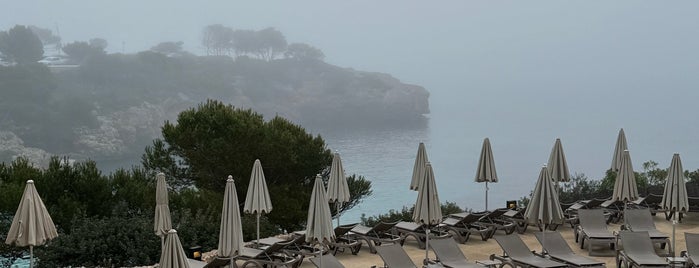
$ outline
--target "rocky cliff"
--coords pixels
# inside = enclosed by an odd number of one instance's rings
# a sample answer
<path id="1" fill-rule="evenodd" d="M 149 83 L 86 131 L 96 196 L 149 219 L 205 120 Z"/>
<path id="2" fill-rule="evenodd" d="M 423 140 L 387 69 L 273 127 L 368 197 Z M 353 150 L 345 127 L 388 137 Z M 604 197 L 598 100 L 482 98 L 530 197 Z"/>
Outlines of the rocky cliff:
<path id="1" fill-rule="evenodd" d="M 421 86 L 405 84 L 388 74 L 365 72 L 335 66 L 319 61 L 304 61 L 289 59 L 268 61 L 246 58 L 232 59 L 228 57 L 199 57 L 193 56 L 173 58 L 154 53 L 141 53 L 134 55 L 113 54 L 94 59 L 75 69 L 51 74 L 49 81 L 37 87 L 52 87 L 41 91 L 46 103 L 53 105 L 59 100 L 64 102 L 48 114 L 70 113 L 70 116 L 59 116 L 47 123 L 21 116 L 4 118 L 0 123 L 6 131 L 1 133 L 0 154 L 4 161 L 17 156 L 30 157 L 34 163 L 45 163 L 48 154 L 69 155 L 73 157 L 97 159 L 141 154 L 145 146 L 160 135 L 160 128 L 166 120 L 174 120 L 178 113 L 209 99 L 217 99 L 242 108 L 251 108 L 270 118 L 276 115 L 282 116 L 313 130 L 339 128 L 367 128 L 403 125 L 423 125 L 429 112 L 429 93 Z M 43 133 L 47 124 L 57 132 Z M 0 110 L 18 106 L 0 104 Z M 62 120 L 71 121 L 67 123 L 55 122 Z M 9 69 L 0 69 L 1 74 Z"/>

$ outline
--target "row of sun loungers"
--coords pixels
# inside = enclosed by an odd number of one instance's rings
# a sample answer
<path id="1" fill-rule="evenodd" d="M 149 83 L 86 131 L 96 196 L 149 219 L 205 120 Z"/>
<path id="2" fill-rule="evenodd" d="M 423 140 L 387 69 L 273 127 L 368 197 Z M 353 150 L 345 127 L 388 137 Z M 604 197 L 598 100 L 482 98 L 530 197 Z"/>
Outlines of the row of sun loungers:
<path id="1" fill-rule="evenodd" d="M 508 235 L 515 231 L 524 232 L 528 226 L 521 215 L 523 211 L 501 209 L 485 213 L 460 213 L 447 216 L 441 223 L 430 230 L 430 247 L 438 258 L 429 267 L 478 267 L 491 266 L 495 263 L 517 267 L 603 267 L 603 263 L 574 254 L 559 232 L 538 232 L 534 234 L 544 248 L 539 254 L 531 252 L 518 235 Z M 321 250 L 305 244 L 304 232 L 296 232 L 289 239 L 269 238 L 259 241 L 265 246 L 254 248 L 245 248 L 236 256 L 231 259 L 216 259 L 205 267 L 219 267 L 233 260 L 244 267 L 298 267 L 304 258 L 309 257 L 314 264 L 323 261 L 323 267 L 343 267 L 332 255 L 347 251 L 353 254 L 357 254 L 365 242 L 371 253 L 378 253 L 384 261 L 384 267 L 416 267 L 401 247 L 407 237 L 413 237 L 420 248 L 424 248 L 426 235 L 424 226 L 409 222 L 400 222 L 388 223 L 383 222 L 371 227 L 354 224 L 339 226 L 335 229 L 336 241 L 329 245 L 327 250 Z M 575 209 L 576 224 L 574 229 L 575 241 L 579 243 L 581 248 L 587 248 L 590 256 L 617 256 L 617 263 L 632 267 L 642 267 L 658 265 L 668 265 L 667 261 L 656 254 L 654 244 L 670 253 L 669 238 L 655 228 L 651 209 L 630 209 L 625 211 L 626 220 L 621 232 L 612 232 L 606 227 L 612 214 L 607 207 L 616 206 L 613 202 L 588 201 L 578 205 L 572 204 L 567 210 Z M 468 261 L 456 243 L 466 242 L 471 234 L 480 235 L 483 241 L 494 237 L 503 250 L 503 255 L 491 255 L 491 259 L 498 261 L 487 263 L 473 263 Z M 688 263 L 694 263 L 690 256 L 698 257 L 697 246 L 690 247 L 690 242 L 699 245 L 699 234 L 686 234 L 688 252 L 682 252 Z M 586 205 L 596 205 L 599 209 L 585 209 Z M 495 235 L 500 230 L 504 235 Z"/>

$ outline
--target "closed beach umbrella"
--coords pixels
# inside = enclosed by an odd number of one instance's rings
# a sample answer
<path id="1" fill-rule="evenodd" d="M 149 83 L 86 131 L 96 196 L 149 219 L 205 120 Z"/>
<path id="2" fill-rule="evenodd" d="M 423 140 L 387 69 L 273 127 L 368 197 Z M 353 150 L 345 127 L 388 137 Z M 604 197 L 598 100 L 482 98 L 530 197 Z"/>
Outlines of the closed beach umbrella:
<path id="1" fill-rule="evenodd" d="M 442 216 L 441 208 L 434 175 L 431 164 L 428 161 L 425 166 L 425 172 L 422 177 L 423 182 L 420 184 L 420 188 L 418 190 L 418 196 L 415 205 L 413 217 L 413 221 L 418 224 L 426 225 L 424 229 L 426 233 L 426 256 L 425 260 L 429 261 L 428 253 L 429 247 L 429 240 L 430 226 L 436 225 L 441 222 Z"/>
<path id="2" fill-rule="evenodd" d="M 488 138 L 485 138 L 483 142 L 482 148 L 475 178 L 475 181 L 480 183 L 485 181 L 485 210 L 489 209 L 488 208 L 488 183 L 490 182 L 494 183 L 498 181 L 493 154 L 491 148 L 490 143 Z"/>
<path id="3" fill-rule="evenodd" d="M 411 190 L 417 191 L 422 177 L 425 171 L 425 165 L 428 161 L 428 159 L 424 143 L 421 142 L 419 145 L 414 165 L 412 177 L 410 187 Z"/>
<path id="4" fill-rule="evenodd" d="M 176 230 L 172 229 L 169 230 L 165 240 L 165 246 L 161 253 L 159 268 L 189 268 L 190 266 L 178 236 Z"/>
<path id="5" fill-rule="evenodd" d="M 555 182 L 567 182 L 571 180 L 570 175 L 565 155 L 563 149 L 562 144 L 560 139 L 556 139 L 554 146 L 552 149 L 548 162 L 547 168 L 551 176 L 551 179 Z"/>
<path id="6" fill-rule="evenodd" d="M 611 169 L 612 171 L 616 171 L 620 170 L 621 166 L 621 162 L 623 157 L 623 152 L 628 149 L 627 143 L 625 135 L 623 128 L 619 131 L 617 140 L 611 165 Z"/>
<path id="7" fill-rule="evenodd" d="M 35 188 L 33 180 L 28 180 L 17 210 L 10 227 L 5 243 L 9 245 L 14 245 L 22 247 L 30 246 L 30 267 L 33 267 L 33 247 L 43 245 L 49 240 L 56 238 L 58 235 L 54 224 L 44 204 Z"/>
<path id="8" fill-rule="evenodd" d="M 673 212 L 673 243 L 672 247 L 673 251 L 673 258 L 675 255 L 675 235 L 676 215 L 682 212 L 687 213 L 689 205 L 688 202 L 688 197 L 685 182 L 684 172 L 679 154 L 675 153 L 673 156 L 670 167 L 669 167 L 665 185 L 663 198 L 661 204 L 661 206 L 664 210 Z"/>
<path id="9" fill-rule="evenodd" d="M 622 155 L 620 168 L 617 174 L 614 187 L 612 198 L 613 200 L 626 202 L 633 201 L 638 199 L 638 191 L 636 182 L 629 151 L 625 150 Z"/>
<path id="10" fill-rule="evenodd" d="M 558 195 L 555 189 L 548 170 L 545 165 L 541 170 L 535 187 L 525 211 L 524 217 L 528 223 L 544 227 L 550 224 L 562 224 L 564 220 L 564 216 L 559 201 Z"/>
<path id="11" fill-rule="evenodd" d="M 165 180 L 165 175 L 162 173 L 158 173 L 156 176 L 156 201 L 154 223 L 154 230 L 155 234 L 161 238 L 161 251 L 164 244 L 164 238 L 167 234 L 170 229 L 172 229 L 171 218 L 169 207 L 168 194 L 167 184 Z"/>
<path id="12" fill-rule="evenodd" d="M 616 178 L 612 198 L 612 200 L 624 202 L 624 212 L 627 207 L 627 202 L 633 201 L 638 199 L 638 191 L 636 182 L 629 151 L 624 149 L 621 160 L 621 164 L 618 172 Z M 626 217 L 623 218 L 626 224 Z"/>
<path id="13" fill-rule="evenodd" d="M 243 245 L 243 240 L 242 227 L 238 202 L 238 198 L 234 181 L 232 176 L 228 176 L 225 188 L 219 237 L 218 255 L 222 257 L 233 257 Z"/>
<path id="14" fill-rule="evenodd" d="M 327 191 L 327 195 L 329 202 L 334 202 L 337 208 L 338 216 L 337 222 L 339 227 L 340 223 L 339 214 L 341 207 L 343 203 L 349 202 L 350 196 L 348 184 L 345 175 L 341 159 L 340 154 L 336 152 L 333 157 L 331 166 Z"/>
<path id="15" fill-rule="evenodd" d="M 244 212 L 249 213 L 255 213 L 257 216 L 257 242 L 259 245 L 259 222 L 261 213 L 268 213 L 272 210 L 272 206 L 263 170 L 258 158 L 254 163 L 248 187 L 244 208 Z"/>
<path id="16" fill-rule="evenodd" d="M 306 242 L 313 244 L 320 244 L 323 248 L 323 244 L 331 242 L 334 240 L 334 230 L 332 226 L 331 215 L 327 197 L 321 176 L 317 174 L 315 181 L 314 186 L 309 204 L 309 209 L 307 219 L 307 224 L 305 233 L 306 237 Z M 322 261 L 320 266 L 322 267 Z"/>

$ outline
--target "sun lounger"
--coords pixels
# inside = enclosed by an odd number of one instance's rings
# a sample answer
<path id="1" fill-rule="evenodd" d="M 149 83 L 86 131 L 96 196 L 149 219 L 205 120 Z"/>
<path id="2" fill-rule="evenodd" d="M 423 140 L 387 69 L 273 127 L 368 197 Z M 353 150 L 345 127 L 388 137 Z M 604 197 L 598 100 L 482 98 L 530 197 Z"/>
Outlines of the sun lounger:
<path id="1" fill-rule="evenodd" d="M 581 200 L 577 201 L 571 205 L 566 209 L 564 209 L 565 222 L 570 224 L 571 228 L 575 228 L 575 227 L 579 222 L 578 216 L 577 214 L 578 210 L 583 209 L 590 209 L 599 207 L 603 203 L 604 203 L 606 199 L 591 199 L 589 200 Z"/>
<path id="2" fill-rule="evenodd" d="M 495 233 L 495 229 L 496 228 L 484 225 L 476 224 L 484 214 L 468 213 L 455 213 L 457 214 L 452 214 L 443 219 L 438 228 L 442 229 L 454 235 L 457 240 L 461 243 L 467 242 L 471 234 L 480 234 L 482 241 L 486 241 Z"/>
<path id="3" fill-rule="evenodd" d="M 425 237 L 426 237 L 424 225 L 422 225 L 412 222 L 408 222 L 402 221 L 395 224 L 395 229 L 400 236 L 403 244 L 407 237 L 412 236 L 416 241 L 420 249 L 425 249 Z M 449 233 L 444 231 L 440 228 L 436 228 L 434 229 L 430 229 L 430 239 L 449 237 L 452 237 Z"/>
<path id="4" fill-rule="evenodd" d="M 621 219 L 623 214 L 624 202 L 616 200 L 609 199 L 609 200 L 604 201 L 600 206 L 604 211 L 607 218 L 606 223 L 609 224 L 610 222 L 614 223 L 618 223 Z"/>
<path id="5" fill-rule="evenodd" d="M 657 255 L 650 237 L 647 232 L 633 232 L 625 231 L 620 233 L 620 237 L 623 250 L 618 251 L 616 259 L 617 267 L 630 267 L 628 268 L 637 267 L 669 267 L 668 262 L 663 258 Z"/>
<path id="6" fill-rule="evenodd" d="M 509 211 L 511 210 L 507 208 L 498 209 L 491 211 L 485 212 L 485 214 L 480 218 L 478 222 L 474 223 L 474 225 L 480 225 L 484 226 L 493 227 L 495 231 L 501 230 L 505 232 L 506 234 L 510 234 L 514 232 L 516 227 L 515 223 L 511 221 L 506 220 L 506 218 L 502 216 Z"/>
<path id="7" fill-rule="evenodd" d="M 330 244 L 330 248 L 335 256 L 340 251 L 344 252 L 345 249 L 349 249 L 354 256 L 358 253 L 362 246 L 362 242 L 352 236 L 348 234 L 352 228 L 358 225 L 356 224 L 350 224 L 337 226 L 334 230 L 336 238 L 334 242 Z"/>
<path id="8" fill-rule="evenodd" d="M 287 251 L 283 250 L 287 245 L 294 241 L 289 241 L 285 242 L 279 242 L 262 249 L 246 247 L 241 248 L 238 255 L 234 257 L 234 261 L 237 260 L 243 261 L 241 268 L 254 267 L 298 267 L 303 259 L 303 255 L 298 255 L 294 256 L 287 253 Z"/>
<path id="9" fill-rule="evenodd" d="M 497 242 L 504 251 L 504 256 L 498 256 L 493 254 L 489 257 L 492 259 L 496 259 L 512 267 L 535 267 L 540 268 L 567 267 L 567 264 L 551 260 L 534 254 L 521 239 L 518 235 L 499 235 L 494 237 Z"/>
<path id="10" fill-rule="evenodd" d="M 616 236 L 608 230 L 603 210 L 599 209 L 582 209 L 578 211 L 578 215 L 580 222 L 576 229 L 574 230 L 576 242 L 580 242 L 581 249 L 585 249 L 585 242 L 587 241 L 588 254 L 591 256 L 596 256 L 608 255 L 612 256 L 616 253 L 612 251 L 610 254 L 600 254 L 593 251 L 593 247 L 599 243 L 608 247 L 612 250 L 616 248 Z"/>
<path id="11" fill-rule="evenodd" d="M 648 232 L 651 239 L 655 244 L 660 244 L 661 249 L 664 249 L 667 245 L 668 253 L 673 251 L 668 245 L 670 244 L 669 236 L 665 234 L 658 231 L 654 223 L 651 213 L 649 209 L 632 209 L 624 212 L 626 219 L 627 228 L 633 232 Z"/>
<path id="12" fill-rule="evenodd" d="M 564 239 L 559 232 L 537 232 L 535 235 L 537 239 L 542 245 L 546 254 L 556 261 L 562 262 L 574 267 L 604 267 L 605 264 L 596 260 L 582 256 L 576 255 Z"/>
<path id="13" fill-rule="evenodd" d="M 636 208 L 647 208 L 651 210 L 651 213 L 655 214 L 657 212 L 663 210 L 660 208 L 660 204 L 662 201 L 662 194 L 659 195 L 655 194 L 648 194 L 647 196 L 641 197 L 636 200 L 632 201 L 631 204 Z"/>
<path id="14" fill-rule="evenodd" d="M 483 268 L 483 266 L 474 263 L 470 263 L 454 240 L 450 238 L 443 238 L 439 239 L 430 239 L 429 244 L 436 256 L 439 263 L 446 267 L 455 268 L 459 268 L 463 267 L 470 268 L 476 268 L 478 267 Z"/>
<path id="15" fill-rule="evenodd" d="M 300 255 L 304 257 L 308 257 L 317 256 L 322 252 L 323 254 L 327 253 L 327 250 L 313 247 L 313 246 L 306 242 L 305 232 L 295 232 L 292 239 L 287 241 L 279 242 L 279 244 L 284 245 L 283 250 L 289 254 L 293 256 Z"/>
<path id="16" fill-rule="evenodd" d="M 417 268 L 416 266 L 401 246 L 397 244 L 388 245 L 376 247 L 378 253 L 384 263 L 384 267 L 389 268 L 411 268 L 409 267 Z"/>
<path id="17" fill-rule="evenodd" d="M 205 265 L 204 264 L 204 268 L 213 268 L 226 267 L 230 264 L 231 260 L 231 258 L 225 257 L 227 258 L 219 257 L 218 256 L 216 257 Z"/>
<path id="18" fill-rule="evenodd" d="M 683 251 L 681 255 L 687 259 L 687 267 L 696 267 L 699 263 L 699 234 L 693 233 L 685 233 L 685 239 L 687 251 Z"/>
<path id="19" fill-rule="evenodd" d="M 524 218 L 524 213 L 526 210 L 526 208 L 521 208 L 517 210 L 510 210 L 504 213 L 502 216 L 515 224 L 515 229 L 519 234 L 523 234 L 527 229 L 529 225 L 528 220 L 527 222 Z"/>
<path id="20" fill-rule="evenodd" d="M 402 243 L 400 236 L 393 233 L 395 225 L 399 222 L 387 223 L 381 222 L 373 227 L 369 227 L 361 225 L 357 225 L 351 229 L 351 233 L 358 239 L 366 241 L 371 253 L 376 253 L 376 246 L 380 245 L 383 243 Z"/>
<path id="21" fill-rule="evenodd" d="M 310 260 L 316 267 L 331 268 L 345 268 L 345 266 L 341 263 L 339 261 L 334 255 L 324 255 L 320 257 L 311 258 Z"/>

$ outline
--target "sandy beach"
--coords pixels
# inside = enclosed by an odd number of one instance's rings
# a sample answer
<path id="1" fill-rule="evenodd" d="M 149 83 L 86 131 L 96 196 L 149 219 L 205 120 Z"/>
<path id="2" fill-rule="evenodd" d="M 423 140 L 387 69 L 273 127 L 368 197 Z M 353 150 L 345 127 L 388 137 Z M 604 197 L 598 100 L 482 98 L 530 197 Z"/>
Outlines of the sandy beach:
<path id="1" fill-rule="evenodd" d="M 483 241 L 477 236 L 473 236 L 464 244 L 460 244 L 460 247 L 470 261 L 483 260 L 488 260 L 491 254 L 502 254 L 502 250 L 494 239 Z M 365 244 L 357 256 L 347 253 L 338 253 L 336 257 L 347 267 L 370 267 L 376 265 L 380 267 L 383 263 L 379 255 L 371 254 Z M 686 249 L 684 237 L 684 232 L 699 233 L 699 214 L 695 213 L 690 213 L 676 227 L 676 237 L 677 253 Z M 573 231 L 568 224 L 557 229 L 576 253 L 588 257 L 587 250 L 580 249 L 579 244 L 575 243 Z M 424 258 L 425 251 L 418 248 L 416 241 L 409 237 L 403 247 L 416 264 L 420 264 Z M 529 248 L 538 252 L 541 250 L 541 246 L 533 235 L 538 229 L 534 227 L 530 227 L 524 234 L 520 235 Z M 662 232 L 672 237 L 672 226 L 671 222 L 665 220 L 661 213 L 654 217 L 656 226 Z M 615 257 L 590 257 L 607 263 L 607 267 L 616 267 L 615 261 Z M 305 258 L 301 267 L 316 267 L 308 260 Z M 609 229 L 614 231 L 619 230 L 621 224 L 609 224 Z M 434 258 L 434 254 L 430 251 L 430 259 Z M 504 234 L 502 231 L 497 234 Z M 518 235 L 516 232 L 511 235 Z M 659 254 L 662 251 L 658 249 Z"/>

